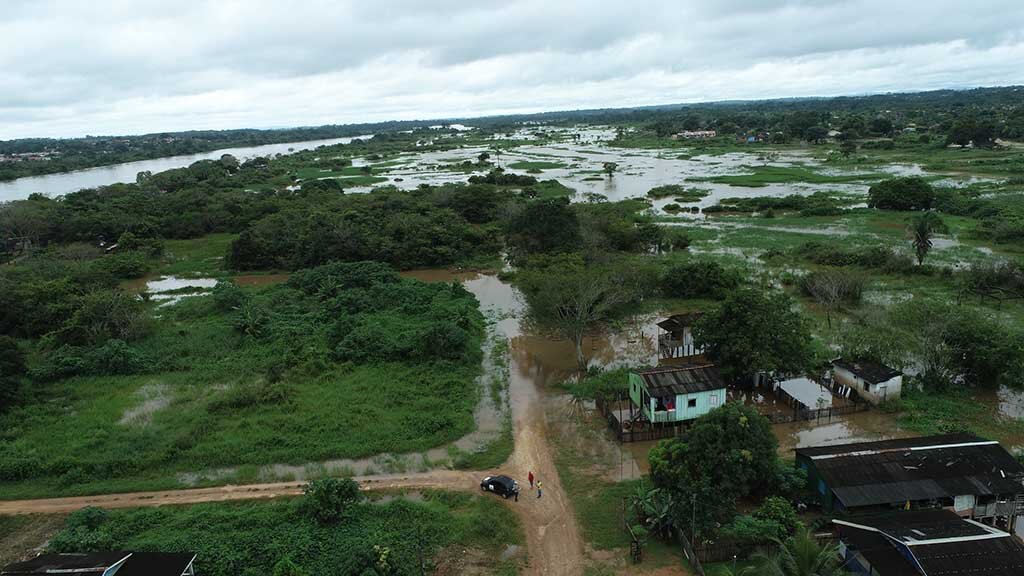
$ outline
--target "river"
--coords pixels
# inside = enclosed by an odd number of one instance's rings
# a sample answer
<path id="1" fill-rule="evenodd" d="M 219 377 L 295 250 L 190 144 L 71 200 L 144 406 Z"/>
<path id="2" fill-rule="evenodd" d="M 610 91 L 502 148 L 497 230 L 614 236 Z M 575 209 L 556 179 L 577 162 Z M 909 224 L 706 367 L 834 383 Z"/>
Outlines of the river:
<path id="1" fill-rule="evenodd" d="M 134 182 L 139 171 L 149 171 L 155 173 L 171 169 L 185 167 L 197 161 L 211 159 L 218 159 L 225 154 L 230 154 L 242 161 L 256 157 L 291 153 L 336 144 L 346 144 L 356 139 L 373 137 L 371 135 L 262 145 L 256 146 L 228 148 L 202 153 L 167 157 L 130 162 L 47 175 L 25 177 L 0 183 L 0 202 L 23 199 L 34 193 L 38 193 L 52 197 L 59 196 L 85 188 L 90 188 L 118 183 Z"/>

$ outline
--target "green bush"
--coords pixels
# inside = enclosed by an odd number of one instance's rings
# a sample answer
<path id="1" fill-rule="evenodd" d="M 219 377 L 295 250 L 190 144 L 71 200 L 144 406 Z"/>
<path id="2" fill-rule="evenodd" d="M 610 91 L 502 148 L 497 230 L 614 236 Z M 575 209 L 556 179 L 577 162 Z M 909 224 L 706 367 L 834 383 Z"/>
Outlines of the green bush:
<path id="1" fill-rule="evenodd" d="M 730 291 L 738 287 L 743 279 L 740 272 L 734 269 L 728 268 L 712 260 L 690 260 L 672 265 L 665 271 L 660 281 L 661 288 L 664 294 L 669 297 L 680 298 L 722 298 Z"/>
<path id="2" fill-rule="evenodd" d="M 868 194 L 868 206 L 874 208 L 906 211 L 925 210 L 931 209 L 935 201 L 935 192 L 931 184 L 919 177 L 900 177 L 884 180 L 870 187 Z"/>
<path id="3" fill-rule="evenodd" d="M 346 517 L 352 506 L 363 499 L 358 483 L 350 478 L 338 479 L 334 477 L 311 481 L 304 489 L 304 495 L 302 501 L 302 510 L 309 517 L 323 524 L 336 522 Z"/>
<path id="4" fill-rule="evenodd" d="M 40 364 L 31 370 L 31 378 L 43 381 L 50 381 L 77 376 L 128 375 L 145 373 L 155 370 L 158 364 L 154 359 L 138 348 L 124 341 L 114 339 L 93 347 L 80 347 L 64 345 L 49 353 Z"/>

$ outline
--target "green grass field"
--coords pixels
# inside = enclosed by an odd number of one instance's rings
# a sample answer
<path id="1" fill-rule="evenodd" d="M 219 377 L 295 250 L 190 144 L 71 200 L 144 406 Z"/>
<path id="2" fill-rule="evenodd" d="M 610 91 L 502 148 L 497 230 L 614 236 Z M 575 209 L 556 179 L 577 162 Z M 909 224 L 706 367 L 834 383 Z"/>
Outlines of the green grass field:
<path id="1" fill-rule="evenodd" d="M 352 506 L 347 516 L 335 524 L 321 525 L 301 512 L 301 499 L 202 504 L 184 507 L 166 507 L 118 510 L 92 515 L 88 525 L 81 514 L 70 519 L 68 527 L 51 542 L 51 547 L 60 551 L 76 551 L 120 549 L 137 551 L 196 552 L 196 572 L 209 576 L 264 576 L 273 573 L 275 565 L 286 557 L 310 575 L 375 573 L 383 564 L 389 567 L 386 574 L 421 575 L 421 558 L 427 573 L 450 557 L 460 557 L 466 548 L 477 550 L 487 565 L 488 574 L 516 574 L 523 555 L 502 559 L 502 554 L 509 545 L 521 545 L 524 539 L 518 520 L 509 508 L 483 496 L 434 491 L 393 496 L 379 502 L 369 501 Z"/>
<path id="2" fill-rule="evenodd" d="M 179 475 L 222 467 L 236 467 L 236 471 L 200 483 L 225 483 L 253 471 L 246 467 L 275 463 L 302 464 L 337 458 L 359 458 L 387 452 L 403 453 L 426 450 L 456 439 L 474 429 L 473 410 L 481 392 L 477 385 L 483 329 L 472 328 L 467 348 L 474 351 L 464 360 L 416 361 L 393 357 L 368 362 L 333 361 L 325 348 L 329 324 L 319 320 L 321 313 L 293 290 L 282 285 L 244 290 L 271 312 L 262 338 L 245 335 L 234 328 L 235 313 L 218 311 L 211 296 L 190 298 L 172 307 L 153 308 L 153 333 L 134 345 L 140 354 L 154 361 L 155 368 L 142 374 L 69 378 L 35 386 L 32 400 L 0 415 L 0 463 L 5 480 L 0 485 L 0 499 L 180 487 Z"/>

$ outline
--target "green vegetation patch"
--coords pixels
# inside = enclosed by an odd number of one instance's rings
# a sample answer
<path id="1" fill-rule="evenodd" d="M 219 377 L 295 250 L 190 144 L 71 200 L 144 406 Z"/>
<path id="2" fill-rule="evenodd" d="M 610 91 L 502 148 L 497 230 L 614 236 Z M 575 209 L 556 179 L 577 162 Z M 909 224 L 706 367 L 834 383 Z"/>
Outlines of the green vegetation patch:
<path id="1" fill-rule="evenodd" d="M 421 567 L 431 574 L 438 562 L 444 562 L 444 548 L 455 545 L 483 550 L 495 571 L 507 569 L 501 565 L 517 563 L 517 559 L 499 560 L 507 545 L 521 543 L 524 538 L 516 517 L 506 506 L 498 505 L 486 497 L 429 490 L 410 499 L 400 496 L 385 502 L 366 501 L 349 505 L 337 523 L 323 524 L 303 513 L 302 499 L 202 504 L 184 507 L 141 508 L 110 511 L 86 509 L 69 517 L 66 528 L 49 544 L 52 551 L 75 552 L 120 549 L 128 550 L 196 553 L 195 571 L 208 576 L 264 576 L 277 573 L 274 567 L 289 560 L 305 574 L 375 574 L 420 575 Z"/>
<path id="2" fill-rule="evenodd" d="M 843 183 L 859 182 L 880 179 L 885 175 L 873 173 L 840 175 L 829 175 L 819 173 L 804 167 L 794 166 L 790 167 L 776 166 L 745 166 L 744 170 L 749 170 L 752 174 L 712 176 L 698 179 L 702 181 L 746 187 L 763 187 L 771 184 L 795 182 L 804 182 L 814 184 Z"/>
<path id="3" fill-rule="evenodd" d="M 518 161 L 509 164 L 508 166 L 513 169 L 526 170 L 544 170 L 565 168 L 566 164 L 560 162 L 544 161 Z"/>

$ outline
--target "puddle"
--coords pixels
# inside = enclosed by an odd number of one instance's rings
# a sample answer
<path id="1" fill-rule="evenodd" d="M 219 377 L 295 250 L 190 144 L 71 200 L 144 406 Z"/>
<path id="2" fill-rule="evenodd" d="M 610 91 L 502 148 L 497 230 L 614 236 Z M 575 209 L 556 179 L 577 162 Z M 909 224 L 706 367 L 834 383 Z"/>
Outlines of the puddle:
<path id="1" fill-rule="evenodd" d="M 151 301 L 159 302 L 160 307 L 175 304 L 188 297 L 204 295 L 217 284 L 218 280 L 211 278 L 184 278 L 173 276 L 166 276 L 154 277 L 150 276 L 128 282 L 123 285 L 128 291 L 140 294 L 146 293 Z"/>

